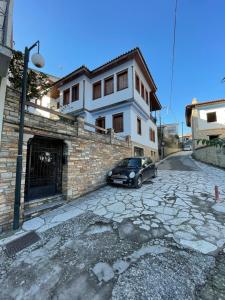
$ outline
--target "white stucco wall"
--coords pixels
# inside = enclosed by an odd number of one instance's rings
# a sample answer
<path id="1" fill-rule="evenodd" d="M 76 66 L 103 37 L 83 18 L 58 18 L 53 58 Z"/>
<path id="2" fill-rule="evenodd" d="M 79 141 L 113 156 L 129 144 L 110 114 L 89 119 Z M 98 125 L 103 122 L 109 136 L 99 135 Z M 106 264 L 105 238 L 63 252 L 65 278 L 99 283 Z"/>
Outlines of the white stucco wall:
<path id="1" fill-rule="evenodd" d="M 217 104 L 204 107 L 199 107 L 198 110 L 198 116 L 199 114 L 198 122 L 199 130 L 215 129 L 220 128 L 225 128 L 225 103 L 223 104 Z M 215 122 L 207 122 L 207 113 L 211 113 L 209 112 L 216 112 L 217 117 L 217 121 Z"/>
<path id="2" fill-rule="evenodd" d="M 131 110 L 131 133 L 130 131 L 131 136 L 131 140 L 149 147 L 153 148 L 157 150 L 158 148 L 157 128 L 156 124 L 154 124 L 151 120 L 146 118 L 145 115 L 142 114 L 140 110 L 137 109 L 133 106 Z M 150 141 L 149 135 L 149 131 L 151 127 L 155 132 L 155 142 Z M 141 120 L 141 134 L 140 136 L 137 132 L 137 118 L 138 116 Z"/>
<path id="3" fill-rule="evenodd" d="M 142 107 L 144 111 L 148 114 L 150 113 L 150 98 L 149 101 L 149 105 L 147 105 L 146 101 L 142 98 L 141 93 L 141 81 L 144 85 L 144 86 L 148 93 L 148 96 L 151 91 L 151 89 L 147 82 L 138 65 L 135 60 L 134 63 L 134 97 L 135 101 Z M 135 79 L 135 75 L 136 73 L 139 77 L 140 81 L 140 93 L 136 90 Z"/>
<path id="4" fill-rule="evenodd" d="M 59 112 L 60 111 L 66 113 L 70 113 L 74 111 L 79 110 L 83 108 L 83 96 L 84 84 L 86 90 L 86 81 L 89 79 L 84 75 L 66 84 L 59 88 L 60 94 L 59 100 L 60 106 Z M 79 100 L 72 102 L 72 87 L 77 84 L 79 84 Z M 63 91 L 69 89 L 70 89 L 70 103 L 67 105 L 63 106 Z M 85 84 L 84 82 L 85 80 Z"/>

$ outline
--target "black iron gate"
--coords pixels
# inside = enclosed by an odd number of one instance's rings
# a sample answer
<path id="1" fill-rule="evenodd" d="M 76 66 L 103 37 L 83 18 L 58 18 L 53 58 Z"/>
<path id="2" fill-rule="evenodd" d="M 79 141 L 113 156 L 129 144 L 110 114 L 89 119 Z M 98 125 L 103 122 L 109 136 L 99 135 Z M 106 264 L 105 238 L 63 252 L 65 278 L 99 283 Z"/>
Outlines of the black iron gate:
<path id="1" fill-rule="evenodd" d="M 25 201 L 29 201 L 35 199 L 49 196 L 60 193 L 62 189 L 62 167 L 63 145 L 62 141 L 58 140 L 50 139 L 39 137 L 35 137 L 28 143 L 27 158 L 26 176 L 25 189 Z"/>

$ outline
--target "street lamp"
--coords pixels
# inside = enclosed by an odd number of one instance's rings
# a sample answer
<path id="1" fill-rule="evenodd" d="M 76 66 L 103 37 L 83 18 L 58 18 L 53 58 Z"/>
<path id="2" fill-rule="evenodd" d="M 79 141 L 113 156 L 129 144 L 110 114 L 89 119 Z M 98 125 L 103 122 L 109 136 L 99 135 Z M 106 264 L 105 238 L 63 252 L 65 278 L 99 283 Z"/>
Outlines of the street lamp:
<path id="1" fill-rule="evenodd" d="M 19 129 L 18 150 L 16 170 L 15 196 L 14 207 L 14 211 L 13 228 L 14 230 L 19 228 L 20 208 L 21 181 L 22 165 L 22 152 L 23 145 L 24 123 L 24 119 L 25 105 L 27 93 L 27 76 L 29 59 L 30 51 L 37 46 L 38 48 L 38 52 L 32 55 L 32 61 L 35 66 L 39 68 L 43 67 L 45 63 L 44 59 L 40 53 L 39 52 L 40 43 L 41 42 L 37 41 L 30 47 L 31 48 L 25 47 L 24 56 L 24 65 L 22 81 L 22 88 L 20 102 L 20 118 Z"/>

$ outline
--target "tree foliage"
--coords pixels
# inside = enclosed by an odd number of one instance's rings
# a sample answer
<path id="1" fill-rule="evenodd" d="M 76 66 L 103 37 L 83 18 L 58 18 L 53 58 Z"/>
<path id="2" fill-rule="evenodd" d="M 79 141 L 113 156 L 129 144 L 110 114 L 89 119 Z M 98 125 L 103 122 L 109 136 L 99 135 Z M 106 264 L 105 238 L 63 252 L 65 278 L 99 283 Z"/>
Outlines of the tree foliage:
<path id="1" fill-rule="evenodd" d="M 40 99 L 46 94 L 48 93 L 49 88 L 51 85 L 51 83 L 47 75 L 41 72 L 30 69 L 28 71 L 27 92 L 27 101 L 33 100 Z M 20 91 L 21 90 L 22 80 L 24 61 L 24 56 L 22 52 L 18 51 L 14 51 L 13 54 L 9 67 L 9 76 L 8 78 L 11 86 L 15 89 Z"/>

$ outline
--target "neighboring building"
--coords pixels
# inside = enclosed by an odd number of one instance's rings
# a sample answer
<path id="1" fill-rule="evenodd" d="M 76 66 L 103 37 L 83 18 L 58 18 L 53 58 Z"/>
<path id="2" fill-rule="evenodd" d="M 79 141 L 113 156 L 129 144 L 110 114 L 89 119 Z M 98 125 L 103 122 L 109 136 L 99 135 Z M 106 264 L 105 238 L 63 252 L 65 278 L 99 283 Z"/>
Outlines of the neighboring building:
<path id="1" fill-rule="evenodd" d="M 197 139 L 206 139 L 211 140 L 215 138 L 225 138 L 225 99 L 215 100 L 199 103 L 194 98 L 191 105 L 186 106 L 186 125 L 192 128 L 193 148 L 195 149 L 202 146 L 201 144 L 197 145 Z"/>
<path id="2" fill-rule="evenodd" d="M 7 82 L 8 69 L 12 53 L 12 24 L 13 4 L 13 0 L 0 0 L 0 143 L 1 141 L 1 137 L 3 117 L 4 105 L 5 97 Z"/>
<path id="3" fill-rule="evenodd" d="M 142 54 L 138 47 L 128 52 L 91 71 L 87 67 L 82 66 L 58 81 L 55 85 L 60 90 L 60 96 L 58 100 L 59 111 L 76 116 L 83 116 L 86 122 L 93 124 L 106 129 L 113 128 L 117 136 L 125 137 L 130 134 L 133 147 L 133 155 L 148 155 L 155 159 L 158 157 L 158 146 L 156 121 L 151 112 L 161 110 L 161 105 L 155 93 L 157 88 Z"/>
<path id="4" fill-rule="evenodd" d="M 158 126 L 158 130 L 159 150 L 159 154 L 161 158 L 162 158 L 168 155 L 176 152 L 180 150 L 179 145 L 178 132 L 179 128 L 179 124 L 177 123 L 173 123 L 171 124 L 164 124 L 160 126 Z"/>
<path id="5" fill-rule="evenodd" d="M 31 102 L 32 102 L 38 105 L 43 106 L 47 108 L 55 110 L 58 108 L 57 105 L 57 100 L 59 97 L 59 90 L 54 86 L 53 86 L 49 88 L 47 94 L 46 94 L 40 99 L 31 100 Z M 30 108 L 29 106 L 28 111 L 48 118 L 50 117 L 50 113 L 37 108 L 31 107 Z M 53 85 L 54 83 L 60 79 L 61 78 L 48 74 L 45 73 L 45 74 L 48 78 L 48 82 Z M 32 69 L 32 71 L 37 73 L 40 71 Z"/>
<path id="6" fill-rule="evenodd" d="M 182 142 L 185 143 L 191 143 L 192 141 L 192 134 L 190 133 L 186 134 L 183 134 L 183 136 L 181 135 L 179 135 L 179 140 L 182 144 Z"/>

